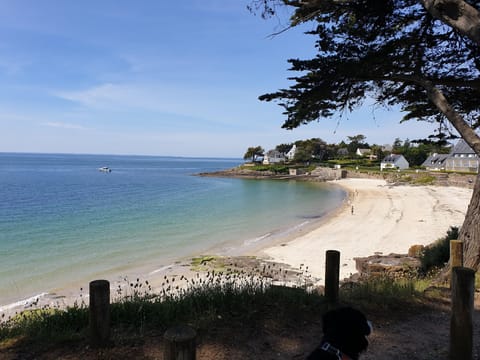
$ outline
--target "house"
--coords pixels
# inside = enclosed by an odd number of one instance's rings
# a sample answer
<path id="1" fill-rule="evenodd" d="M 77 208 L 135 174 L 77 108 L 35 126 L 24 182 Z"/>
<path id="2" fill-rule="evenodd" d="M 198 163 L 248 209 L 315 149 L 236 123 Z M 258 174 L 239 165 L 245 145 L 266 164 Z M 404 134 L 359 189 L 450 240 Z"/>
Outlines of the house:
<path id="1" fill-rule="evenodd" d="M 294 159 L 296 151 L 296 145 L 294 144 L 290 150 L 285 154 L 286 158 L 291 161 L 292 160 Z"/>
<path id="2" fill-rule="evenodd" d="M 276 150 L 270 150 L 264 155 L 263 164 L 266 165 L 278 163 L 282 163 L 285 162 L 285 155 L 282 153 Z"/>
<path id="3" fill-rule="evenodd" d="M 479 160 L 478 156 L 463 139 L 460 139 L 454 147 L 446 160 L 445 166 L 445 170 L 452 171 L 458 171 L 473 172 L 478 173 L 479 169 Z"/>
<path id="4" fill-rule="evenodd" d="M 442 171 L 446 169 L 446 161 L 449 156 L 449 154 L 441 154 L 435 153 L 431 155 L 422 163 L 422 166 L 426 168 L 426 170 L 435 171 Z"/>
<path id="5" fill-rule="evenodd" d="M 356 153 L 356 155 L 361 156 L 361 157 L 369 155 L 371 151 L 372 150 L 368 149 L 357 148 Z"/>
<path id="6" fill-rule="evenodd" d="M 409 164 L 408 162 L 403 155 L 392 154 L 387 156 L 381 161 L 380 168 L 380 170 L 383 171 L 383 169 L 405 169 L 409 168 Z"/>
<path id="7" fill-rule="evenodd" d="M 376 160 L 377 158 L 378 157 L 374 154 L 372 154 L 371 149 L 367 149 L 357 148 L 356 153 L 356 155 L 363 157 L 368 157 L 370 161 L 371 160 Z"/>

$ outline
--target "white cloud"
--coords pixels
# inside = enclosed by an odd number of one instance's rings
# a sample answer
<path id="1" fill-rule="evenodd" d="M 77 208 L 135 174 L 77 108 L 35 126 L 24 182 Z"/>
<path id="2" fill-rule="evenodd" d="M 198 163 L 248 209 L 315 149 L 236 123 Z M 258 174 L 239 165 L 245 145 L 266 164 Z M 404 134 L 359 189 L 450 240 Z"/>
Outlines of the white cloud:
<path id="1" fill-rule="evenodd" d="M 116 113 L 134 110 L 140 115 L 142 110 L 159 115 L 179 116 L 184 121 L 200 120 L 203 124 L 236 126 L 249 120 L 255 113 L 254 108 L 260 107 L 260 103 L 256 98 L 256 94 L 239 89 L 232 90 L 208 85 L 197 86 L 178 84 L 155 84 L 141 83 L 119 84 L 106 83 L 83 90 L 75 91 L 56 91 L 54 96 L 74 102 L 90 110 L 99 110 Z M 251 119 L 251 123 L 257 119 Z"/>
<path id="2" fill-rule="evenodd" d="M 60 128 L 67 129 L 72 129 L 83 130 L 88 129 L 85 127 L 80 125 L 68 123 L 60 122 L 48 122 L 41 124 L 48 127 Z"/>

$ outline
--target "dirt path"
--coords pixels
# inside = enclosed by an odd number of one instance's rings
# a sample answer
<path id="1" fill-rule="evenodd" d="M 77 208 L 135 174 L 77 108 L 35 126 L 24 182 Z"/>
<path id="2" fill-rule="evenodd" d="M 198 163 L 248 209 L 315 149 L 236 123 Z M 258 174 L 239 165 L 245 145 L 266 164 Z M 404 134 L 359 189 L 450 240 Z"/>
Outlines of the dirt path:
<path id="1" fill-rule="evenodd" d="M 370 344 L 368 352 L 361 358 L 365 360 L 376 360 L 385 359 L 394 360 L 398 359 L 425 360 L 429 360 L 448 359 L 450 316 L 450 312 L 448 307 L 438 309 L 438 311 L 421 314 L 403 321 L 392 323 L 385 322 L 378 325 L 370 339 Z M 474 359 L 480 359 L 480 311 L 478 305 L 474 317 Z"/>

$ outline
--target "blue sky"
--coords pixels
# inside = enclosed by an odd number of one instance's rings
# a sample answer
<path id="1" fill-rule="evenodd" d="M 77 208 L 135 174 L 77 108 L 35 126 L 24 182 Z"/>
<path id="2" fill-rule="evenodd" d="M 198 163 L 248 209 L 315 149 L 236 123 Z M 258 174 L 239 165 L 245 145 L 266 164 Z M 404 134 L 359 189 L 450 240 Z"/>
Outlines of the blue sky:
<path id="1" fill-rule="evenodd" d="M 337 143 L 352 135 L 363 134 L 369 143 L 392 143 L 396 137 L 403 139 L 424 137 L 433 131 L 432 125 L 416 122 L 400 124 L 401 114 L 394 111 L 388 112 L 368 106 L 352 114 L 344 114 L 339 123 L 338 118 L 328 119 L 289 131 L 280 128 L 283 122 L 282 110 L 278 105 L 258 101 L 258 95 L 289 86 L 288 58 L 309 58 L 314 54 L 313 37 L 302 34 L 304 29 L 293 29 L 272 38 L 268 36 L 283 28 L 288 14 L 266 21 L 249 13 L 245 7 L 251 0 L 188 0 L 179 2 L 158 0 L 81 0 L 0 0 L 0 144 L 0 152 L 27 152 L 160 155 L 175 156 L 242 157 L 248 147 L 260 145 L 267 150 L 278 144 L 315 137 Z"/>

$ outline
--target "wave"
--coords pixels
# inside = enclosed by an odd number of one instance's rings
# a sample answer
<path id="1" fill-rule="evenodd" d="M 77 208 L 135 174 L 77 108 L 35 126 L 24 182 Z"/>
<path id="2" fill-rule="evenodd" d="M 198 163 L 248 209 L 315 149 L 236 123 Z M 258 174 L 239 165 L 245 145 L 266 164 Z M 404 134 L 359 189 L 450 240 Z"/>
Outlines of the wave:
<path id="1" fill-rule="evenodd" d="M 173 265 L 166 265 L 168 266 L 164 266 L 158 269 L 154 270 L 147 275 L 152 275 L 157 273 L 162 272 L 169 269 L 173 267 Z"/>
<path id="2" fill-rule="evenodd" d="M 256 243 L 273 235 L 272 234 L 270 231 L 269 233 L 267 233 L 258 237 L 252 239 L 248 239 L 244 241 L 244 245 L 248 245 Z"/>
<path id="3" fill-rule="evenodd" d="M 2 312 L 13 309 L 19 307 L 21 307 L 26 308 L 35 303 L 41 298 L 46 296 L 50 294 L 45 292 L 44 292 L 39 294 L 38 294 L 28 298 L 9 304 L 2 306 L 0 306 L 0 312 Z"/>

